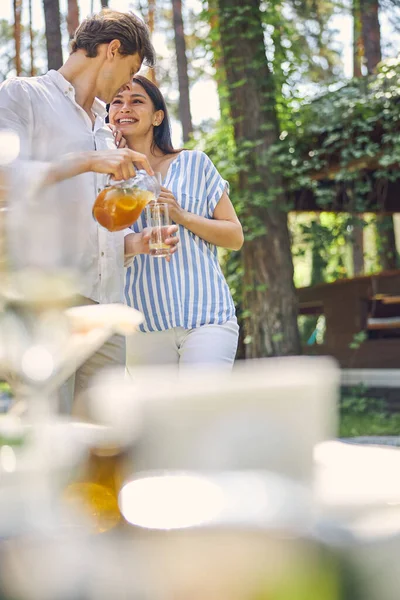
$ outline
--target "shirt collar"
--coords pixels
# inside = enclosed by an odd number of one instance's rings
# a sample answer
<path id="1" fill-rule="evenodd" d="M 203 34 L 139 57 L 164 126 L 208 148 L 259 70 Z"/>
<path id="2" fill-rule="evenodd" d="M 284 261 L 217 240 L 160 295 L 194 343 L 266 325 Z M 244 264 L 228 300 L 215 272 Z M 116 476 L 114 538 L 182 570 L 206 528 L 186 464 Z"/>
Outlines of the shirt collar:
<path id="1" fill-rule="evenodd" d="M 75 90 L 71 83 L 65 79 L 63 75 L 58 71 L 54 70 L 50 70 L 47 74 L 49 77 L 65 96 L 71 98 L 75 103 Z M 98 118 L 104 119 L 107 113 L 106 109 L 106 105 L 102 101 L 97 98 L 95 98 L 92 106 L 92 110 Z"/>

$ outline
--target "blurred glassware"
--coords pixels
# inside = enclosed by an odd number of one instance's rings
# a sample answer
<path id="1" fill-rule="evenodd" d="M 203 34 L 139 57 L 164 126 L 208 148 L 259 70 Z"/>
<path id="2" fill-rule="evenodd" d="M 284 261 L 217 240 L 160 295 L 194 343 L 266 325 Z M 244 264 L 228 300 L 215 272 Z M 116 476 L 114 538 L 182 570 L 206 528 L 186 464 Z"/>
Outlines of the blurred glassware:
<path id="1" fill-rule="evenodd" d="M 60 202 L 57 185 L 45 186 L 45 176 L 49 166 L 38 161 L 21 160 L 19 156 L 19 137 L 13 132 L 0 132 L 0 160 L 7 165 L 0 164 L 0 304 L 3 308 L 0 320 L 0 377 L 6 377 L 12 387 L 15 396 L 27 396 L 30 386 L 37 393 L 59 370 L 62 363 L 64 349 L 70 336 L 70 326 L 64 310 L 74 303 L 79 286 L 82 264 L 80 240 L 84 239 L 81 229 L 81 213 L 84 208 L 76 196 L 73 179 L 62 183 L 70 192 L 69 202 Z M 48 393 L 43 396 L 48 400 Z"/>
<path id="2" fill-rule="evenodd" d="M 117 428 L 122 437 L 128 435 L 140 425 L 142 431 L 134 447 L 134 462 L 137 469 L 143 471 L 156 469 L 179 470 L 269 470 L 310 484 L 314 473 L 313 454 L 315 444 L 335 437 L 337 420 L 337 399 L 340 372 L 335 362 L 327 358 L 300 357 L 241 361 L 231 373 L 221 372 L 210 367 L 189 369 L 179 372 L 166 366 L 136 368 L 133 379 L 125 378 L 120 370 L 108 371 L 93 380 L 92 387 L 88 391 L 94 421 Z"/>
<path id="3" fill-rule="evenodd" d="M 9 281 L 2 293 L 8 303 L 15 305 L 33 305 L 41 307 L 64 307 L 71 304 L 77 292 L 82 264 L 79 242 L 82 238 L 80 214 L 82 210 L 78 202 L 58 202 L 57 186 L 41 187 L 36 181 L 31 184 L 10 192 L 8 201 L 7 228 L 7 244 Z"/>
<path id="4" fill-rule="evenodd" d="M 223 527 L 250 527 L 275 529 L 280 531 L 293 529 L 297 532 L 310 533 L 315 525 L 311 493 L 303 486 L 284 477 L 265 471 L 213 471 L 209 472 L 193 471 L 150 471 L 135 473 L 133 477 L 125 481 L 119 496 L 121 511 L 128 523 L 141 528 L 167 531 L 205 525 Z"/>
<path id="5" fill-rule="evenodd" d="M 348 443 L 332 440 L 318 445 L 315 450 L 315 473 L 314 490 L 316 511 L 320 518 L 338 522 L 348 533 L 348 539 L 341 541 L 340 550 L 351 590 L 357 590 L 357 596 L 349 595 L 350 600 L 355 597 L 364 600 L 397 600 L 399 596 L 400 582 L 400 574 L 397 564 L 400 553 L 400 485 L 397 475 L 400 468 L 400 448 Z"/>
<path id="6" fill-rule="evenodd" d="M 22 419 L 12 414 L 0 415 L 0 539 L 20 535 L 24 535 L 30 532 L 42 533 L 59 521 L 61 505 L 59 499 L 63 489 L 72 481 L 77 469 L 89 452 L 90 447 L 98 443 L 104 436 L 103 428 L 81 423 L 76 423 L 49 415 L 47 421 L 31 422 L 26 418 Z M 37 399 L 37 406 L 46 404 L 45 400 L 41 397 Z M 81 522 L 82 531 L 88 530 L 88 523 Z M 74 513 L 71 524 L 78 514 Z"/>
<path id="7" fill-rule="evenodd" d="M 342 442 L 338 440 L 329 440 L 316 445 L 314 452 L 315 465 L 314 488 L 316 507 L 324 517 L 335 519 L 352 527 L 354 520 L 358 521 L 384 508 L 400 506 L 400 481 L 394 474 L 400 471 L 400 449 L 396 448 L 374 446 L 365 444 L 354 444 Z"/>
<path id="8" fill-rule="evenodd" d="M 8 269 L 8 246 L 7 223 L 8 207 L 10 180 L 9 166 L 15 159 L 19 152 L 19 139 L 17 135 L 6 131 L 0 131 L 0 290 L 5 288 L 6 282 L 6 277 Z M 2 309 L 3 303 L 0 291 L 0 312 Z"/>
<path id="9" fill-rule="evenodd" d="M 62 504 L 68 506 L 73 507 L 76 513 L 81 515 L 85 520 L 85 528 L 92 533 L 105 533 L 120 525 L 123 519 L 118 503 L 118 495 L 122 487 L 124 479 L 132 466 L 129 453 L 126 448 L 121 447 L 115 440 L 108 443 L 103 439 L 90 447 L 89 454 L 87 458 L 76 471 L 74 478 L 65 488 L 62 493 Z"/>
<path id="10" fill-rule="evenodd" d="M 303 486 L 272 473 L 259 471 L 199 472 L 168 472 L 136 473 L 121 490 L 120 499 L 122 513 L 131 524 L 131 537 L 139 557 L 131 577 L 136 577 L 137 594 L 157 600 L 171 600 L 176 598 L 218 600 L 252 600 L 256 599 L 285 600 L 320 598 L 327 600 L 339 600 L 339 578 L 336 556 L 313 535 L 315 525 L 311 496 Z"/>

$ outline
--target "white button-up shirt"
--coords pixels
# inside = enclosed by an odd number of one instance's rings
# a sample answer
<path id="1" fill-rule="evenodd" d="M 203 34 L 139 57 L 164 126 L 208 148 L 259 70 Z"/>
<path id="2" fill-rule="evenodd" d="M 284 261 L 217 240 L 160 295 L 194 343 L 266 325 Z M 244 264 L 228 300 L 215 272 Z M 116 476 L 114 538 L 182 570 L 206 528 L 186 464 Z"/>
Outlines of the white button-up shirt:
<path id="1" fill-rule="evenodd" d="M 10 129 L 16 131 L 20 138 L 21 144 L 20 161 L 38 161 L 33 163 L 40 171 L 40 164 L 59 160 L 67 153 L 111 149 L 115 149 L 114 139 L 111 131 L 104 123 L 105 105 L 96 99 L 91 109 L 95 116 L 94 126 L 84 110 L 76 103 L 74 87 L 58 72 L 53 70 L 42 76 L 31 78 L 16 78 L 5 81 L 0 87 L 0 129 Z M 79 265 L 81 273 L 80 294 L 97 302 L 108 303 L 123 301 L 124 265 L 124 232 L 109 232 L 99 227 L 92 217 L 92 207 L 98 193 L 104 185 L 104 176 L 89 172 L 79 175 L 54 187 L 55 200 L 60 203 L 74 203 L 79 209 L 79 223 L 81 234 L 79 240 L 70 239 L 69 242 L 74 251 L 79 247 Z"/>

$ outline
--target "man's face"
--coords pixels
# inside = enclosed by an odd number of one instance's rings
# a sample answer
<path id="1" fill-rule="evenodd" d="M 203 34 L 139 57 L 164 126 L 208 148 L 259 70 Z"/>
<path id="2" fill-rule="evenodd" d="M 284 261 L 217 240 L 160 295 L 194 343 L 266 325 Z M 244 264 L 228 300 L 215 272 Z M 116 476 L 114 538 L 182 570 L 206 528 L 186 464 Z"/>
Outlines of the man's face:
<path id="1" fill-rule="evenodd" d="M 112 59 L 106 59 L 106 60 L 100 73 L 98 91 L 97 95 L 103 102 L 108 103 L 113 99 L 122 87 L 131 82 L 132 78 L 141 68 L 142 60 L 138 54 L 130 55 L 122 55 L 118 52 Z"/>

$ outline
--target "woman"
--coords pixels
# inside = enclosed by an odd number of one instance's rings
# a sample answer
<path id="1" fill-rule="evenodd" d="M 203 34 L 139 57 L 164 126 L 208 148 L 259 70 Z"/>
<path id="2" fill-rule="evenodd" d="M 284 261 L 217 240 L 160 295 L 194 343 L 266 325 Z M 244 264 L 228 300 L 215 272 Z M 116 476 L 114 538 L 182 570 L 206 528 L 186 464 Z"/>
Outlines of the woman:
<path id="1" fill-rule="evenodd" d="M 153 170 L 161 174 L 162 188 L 159 200 L 168 204 L 171 220 L 179 226 L 180 245 L 169 263 L 144 254 L 138 255 L 126 242 L 126 253 L 132 255 L 132 262 L 127 271 L 125 290 L 126 302 L 143 313 L 145 320 L 138 335 L 127 340 L 127 371 L 139 364 L 174 364 L 179 366 L 210 365 L 231 369 L 236 354 L 238 338 L 238 327 L 232 298 L 218 262 L 217 246 L 235 250 L 240 249 L 243 243 L 242 228 L 228 195 L 228 183 L 224 181 L 207 155 L 200 151 L 176 150 L 172 146 L 168 113 L 163 96 L 154 84 L 142 76 L 135 76 L 130 84 L 120 91 L 109 106 L 109 123 L 123 135 L 129 148 L 146 155 Z M 144 231 L 145 221 L 143 215 L 131 228 L 136 232 Z"/>

